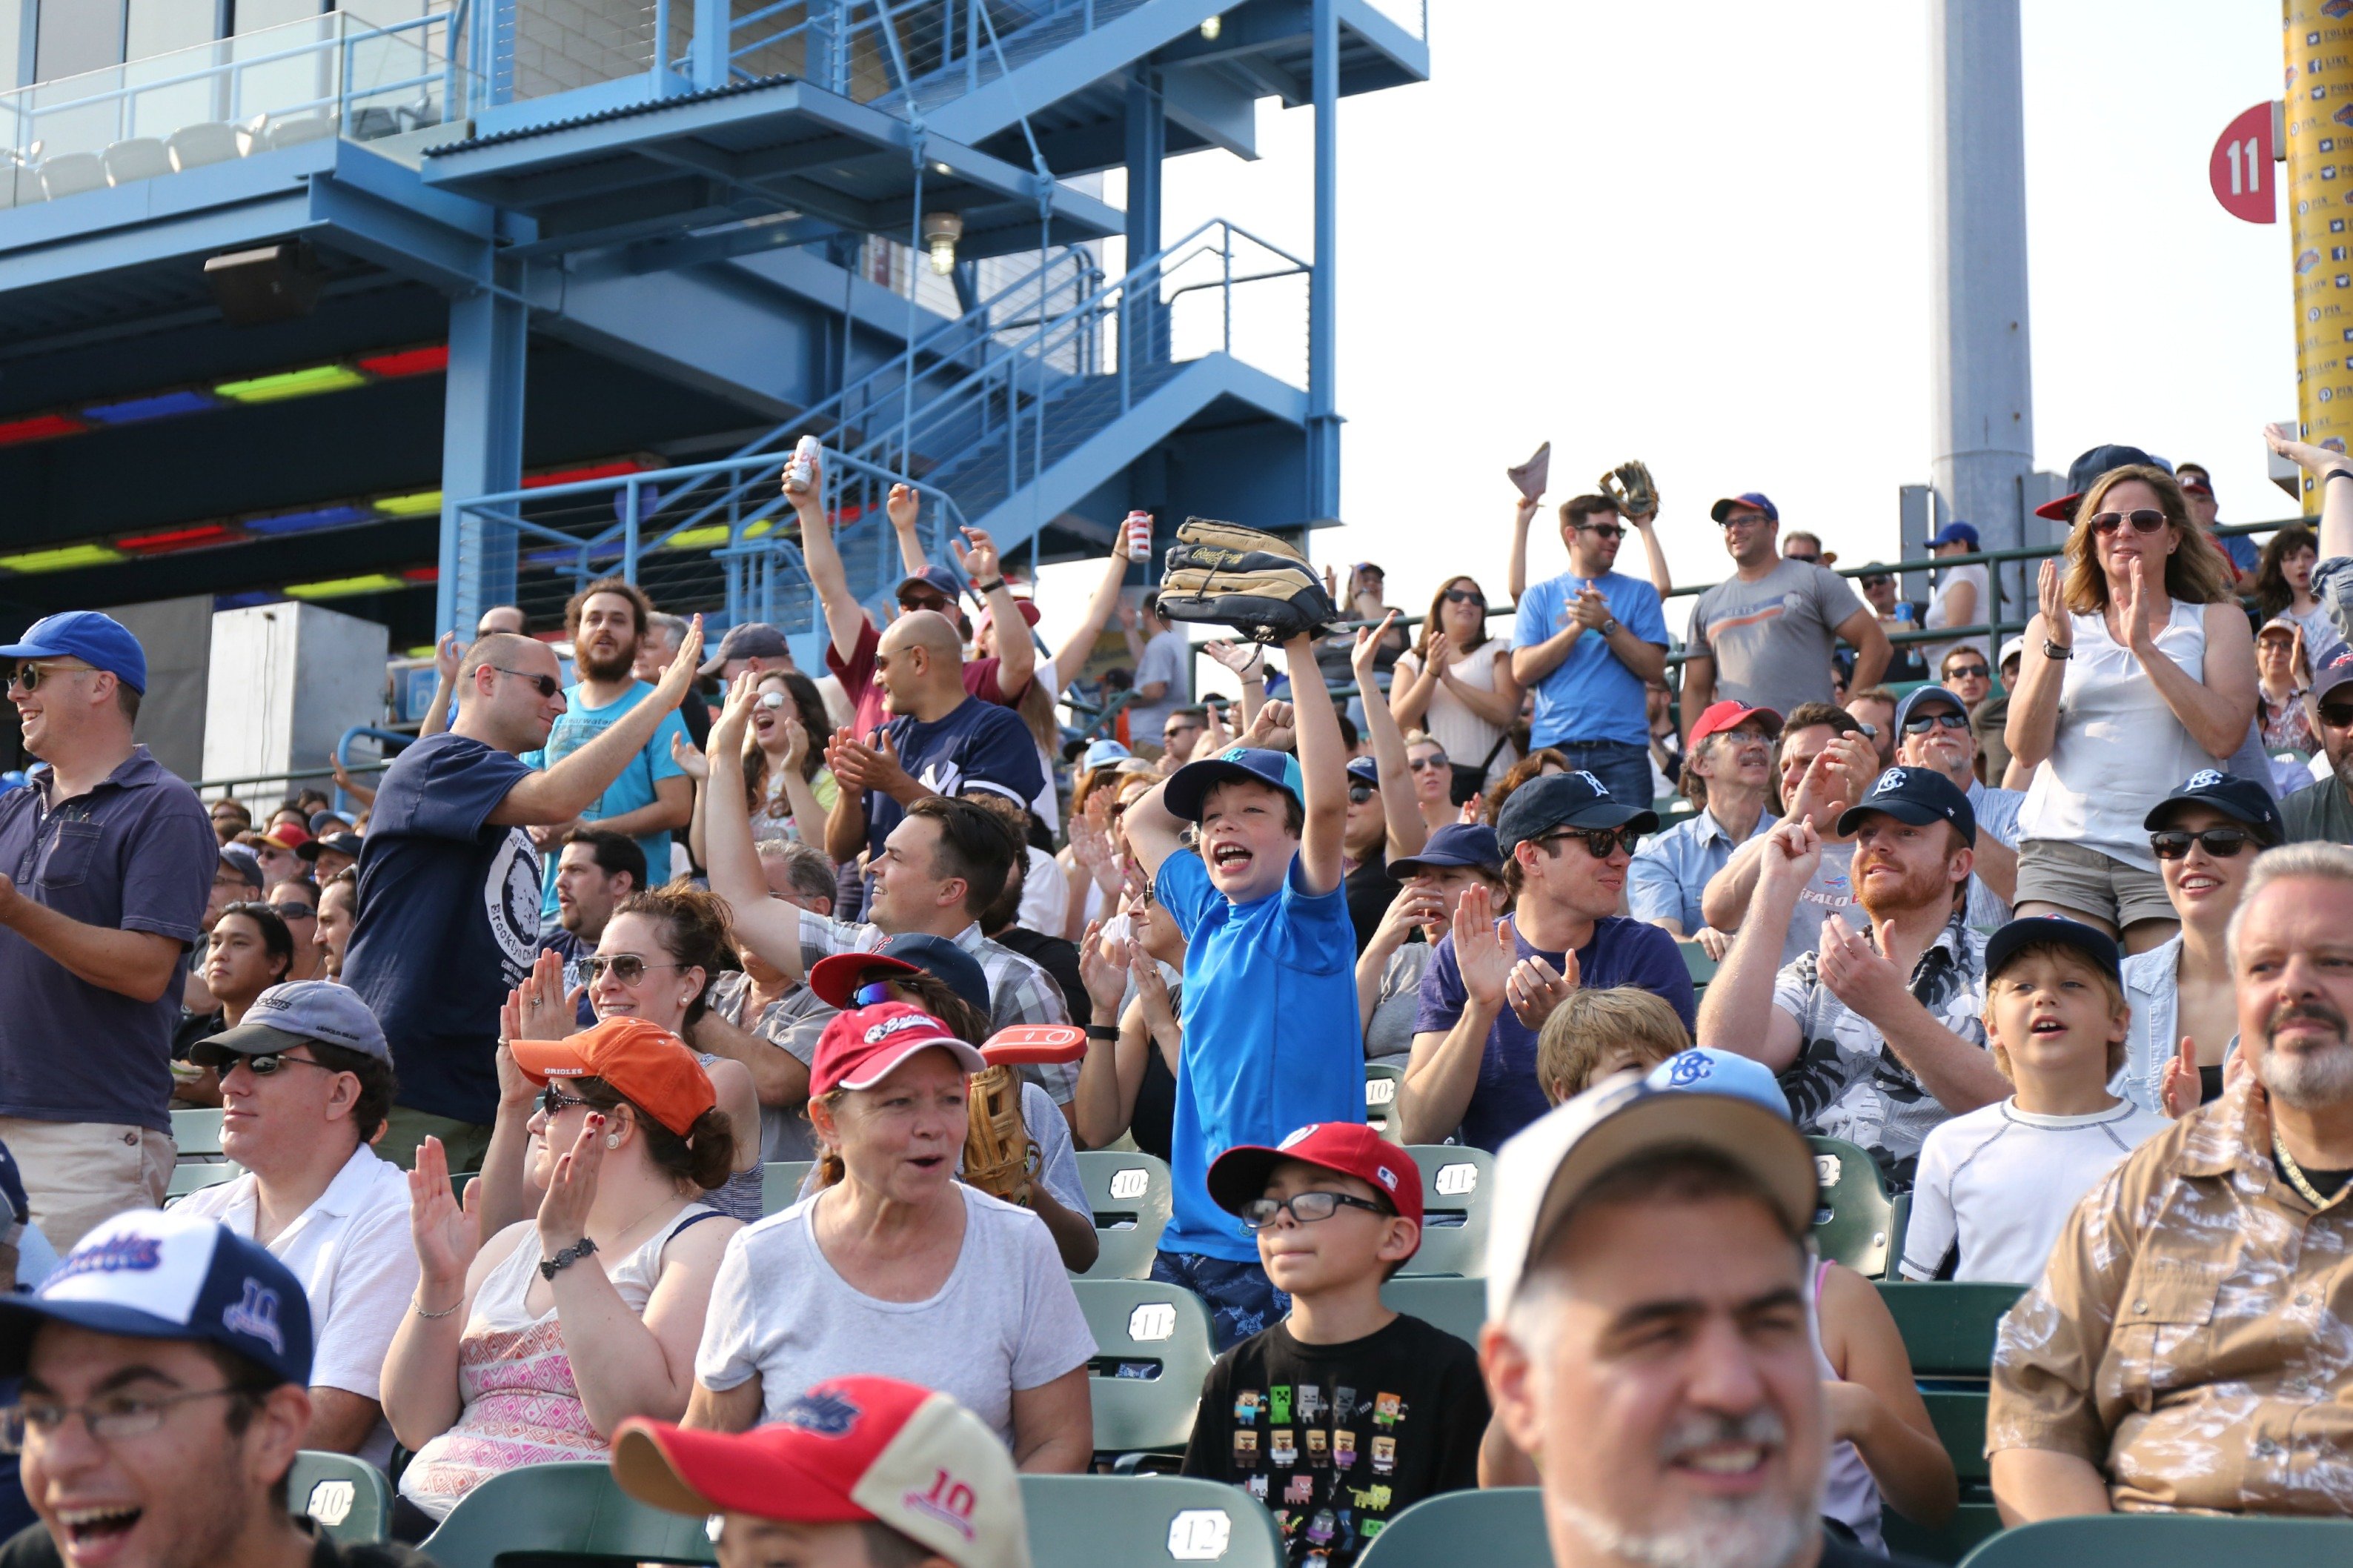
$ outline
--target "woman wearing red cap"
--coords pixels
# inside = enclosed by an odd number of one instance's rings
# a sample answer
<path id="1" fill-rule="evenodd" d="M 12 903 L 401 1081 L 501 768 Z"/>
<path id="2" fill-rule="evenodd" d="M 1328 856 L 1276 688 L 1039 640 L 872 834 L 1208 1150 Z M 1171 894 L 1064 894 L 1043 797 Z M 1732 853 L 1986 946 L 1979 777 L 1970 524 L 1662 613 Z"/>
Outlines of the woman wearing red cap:
<path id="1" fill-rule="evenodd" d="M 411 1175 L 412 1226 L 421 1269 L 417 1293 L 395 1337 L 384 1373 L 385 1411 L 401 1442 L 417 1454 L 401 1478 L 395 1531 L 417 1540 L 485 1478 L 525 1464 L 605 1458 L 609 1433 L 632 1415 L 674 1420 L 686 1407 L 712 1283 L 728 1240 L 741 1226 L 699 1199 L 731 1174 L 734 1143 L 703 1068 L 678 1037 L 643 1018 L 617 1016 L 560 1041 L 513 1040 L 515 1064 L 545 1091 L 530 1123 L 533 1177 L 547 1192 L 535 1217 L 481 1238 L 477 1191 L 462 1207 L 453 1197 L 439 1141 L 426 1139 Z"/>

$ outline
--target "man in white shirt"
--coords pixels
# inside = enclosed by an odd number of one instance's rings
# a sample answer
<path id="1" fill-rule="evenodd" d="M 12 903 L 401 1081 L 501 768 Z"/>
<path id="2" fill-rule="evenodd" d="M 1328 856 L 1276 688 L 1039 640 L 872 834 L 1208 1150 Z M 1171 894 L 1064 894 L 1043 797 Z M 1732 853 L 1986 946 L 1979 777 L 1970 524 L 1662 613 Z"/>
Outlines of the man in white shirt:
<path id="1" fill-rule="evenodd" d="M 354 991 L 329 981 L 280 984 L 261 993 L 238 1026 L 200 1042 L 195 1053 L 219 1074 L 224 1100 L 222 1149 L 247 1174 L 190 1195 L 179 1205 L 265 1247 L 303 1282 L 316 1340 L 311 1376 L 311 1417 L 302 1447 L 355 1454 L 385 1468 L 394 1442 L 381 1408 L 381 1373 L 391 1341 L 415 1291 L 419 1271 L 411 1237 L 407 1175 L 369 1146 L 391 1108 L 396 1085 L 389 1049 L 379 1024 Z"/>
<path id="2" fill-rule="evenodd" d="M 1978 742 L 1968 703 L 1952 689 L 1934 685 L 1919 687 L 1904 696 L 1893 721 L 1900 763 L 1932 768 L 1962 790 L 1975 816 L 1978 834 L 1966 919 L 1973 928 L 1989 931 L 2010 921 L 2017 874 L 2018 818 L 2025 799 L 2024 792 L 1985 785 L 1977 776 Z"/>

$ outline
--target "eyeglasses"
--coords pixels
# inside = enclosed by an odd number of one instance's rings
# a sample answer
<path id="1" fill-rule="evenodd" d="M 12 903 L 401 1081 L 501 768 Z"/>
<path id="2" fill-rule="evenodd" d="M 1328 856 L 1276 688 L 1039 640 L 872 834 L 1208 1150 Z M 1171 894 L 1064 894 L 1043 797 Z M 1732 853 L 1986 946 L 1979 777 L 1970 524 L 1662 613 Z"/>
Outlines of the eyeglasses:
<path id="1" fill-rule="evenodd" d="M 1768 521 L 1761 511 L 1732 512 L 1718 520 L 1720 527 L 1728 530 L 1751 524 L 1763 523 Z"/>
<path id="2" fill-rule="evenodd" d="M 551 1121 L 567 1109 L 574 1106 L 589 1106 L 594 1103 L 584 1098 L 566 1095 L 561 1092 L 554 1084 L 551 1083 L 544 1087 L 537 1101 L 540 1112 Z"/>
<path id="3" fill-rule="evenodd" d="M 1167 725 L 1164 730 L 1164 738 L 1170 738 L 1202 730 L 1204 726 L 1198 723 L 1186 722 L 1177 722 Z"/>
<path id="4" fill-rule="evenodd" d="M 1449 589 L 1443 595 L 1444 602 L 1451 604 L 1472 603 L 1484 605 L 1486 601 L 1482 594 L 1475 590 L 1462 589 Z"/>
<path id="5" fill-rule="evenodd" d="M 2185 859 L 2194 840 L 2212 858 L 2233 858 L 2255 837 L 2247 829 L 2236 826 L 2220 826 L 2195 832 L 2179 829 L 2152 832 L 2148 838 L 2153 853 L 2161 860 Z"/>
<path id="6" fill-rule="evenodd" d="M 1892 577 L 1884 576 L 1868 576 L 1861 579 L 1861 585 L 1867 591 L 1890 585 L 1893 581 Z"/>
<path id="7" fill-rule="evenodd" d="M 1967 714 L 1947 711 L 1934 714 L 1913 717 L 1905 721 L 1904 730 L 1908 734 L 1925 734 L 1936 725 L 1954 730 L 1966 730 L 1971 721 Z"/>
<path id="8" fill-rule="evenodd" d="M 1810 554 L 1800 552 L 1790 552 L 1785 556 L 1785 559 L 1809 563 L 1820 564 L 1820 557 L 1817 554 Z"/>
<path id="9" fill-rule="evenodd" d="M 1598 859 L 1606 859 L 1616 850 L 1621 848 L 1631 854 L 1641 837 L 1640 830 L 1630 825 L 1613 828 L 1573 828 L 1542 836 L 1535 842 L 1548 844 L 1580 838 L 1589 854 Z"/>
<path id="10" fill-rule="evenodd" d="M 2140 533 L 2152 533 L 2165 527 L 2168 521 L 2161 510 L 2139 509 L 2127 513 L 2104 512 L 2094 514 L 2088 519 L 2089 525 L 2099 533 L 2105 535 L 2113 534 L 2128 522 L 2134 531 Z"/>
<path id="11" fill-rule="evenodd" d="M 1451 765 L 1449 758 L 1443 752 L 1416 760 L 1409 760 L 1408 765 L 1409 771 L 1417 772 L 1447 770 Z"/>
<path id="12" fill-rule="evenodd" d="M 46 666 L 26 661 L 7 677 L 9 686 L 29 693 L 37 690 L 44 681 L 60 677 L 90 671 L 90 666 Z"/>
<path id="13" fill-rule="evenodd" d="M 529 674 L 502 667 L 487 667 L 533 685 L 543 700 L 554 697 L 562 690 L 562 684 L 555 677 L 543 674 Z"/>
<path id="14" fill-rule="evenodd" d="M 2316 709 L 2317 715 L 2323 723 L 2332 728 L 2339 729 L 2353 728 L 2353 705 L 2342 704 L 2321 704 Z"/>
<path id="15" fill-rule="evenodd" d="M 1332 1217 L 1341 1206 L 1354 1207 L 1382 1215 L 1388 1212 L 1379 1204 L 1345 1194 L 1324 1191 L 1314 1191 L 1296 1194 L 1287 1200 L 1261 1197 L 1247 1202 L 1240 1215 L 1246 1228 L 1256 1230 L 1272 1226 L 1286 1210 L 1297 1224 L 1316 1223 Z"/>
<path id="16" fill-rule="evenodd" d="M 689 966 L 679 963 L 649 963 L 637 954 L 622 954 L 610 957 L 601 955 L 590 956 L 584 963 L 585 972 L 592 982 L 609 972 L 620 984 L 633 985 L 640 982 L 649 969 L 680 969 Z"/>
<path id="17" fill-rule="evenodd" d="M 273 904 L 269 907 L 275 909 L 282 920 L 288 921 L 315 918 L 317 911 L 314 907 L 300 903 L 285 902 Z"/>
<path id="18" fill-rule="evenodd" d="M 1361 805 L 1373 799 L 1376 792 L 1373 786 L 1358 784 L 1351 784 L 1348 792 L 1349 804 Z"/>
<path id="19" fill-rule="evenodd" d="M 1987 666 L 1980 664 L 1969 666 L 1953 667 L 1946 671 L 1947 679 L 1990 679 L 1990 668 Z"/>
<path id="20" fill-rule="evenodd" d="M 0 1453 L 22 1454 L 28 1436 L 38 1435 L 46 1440 L 54 1437 L 69 1417 L 79 1415 L 93 1438 L 104 1444 L 142 1436 L 159 1430 L 168 1407 L 197 1399 L 242 1395 L 243 1390 L 227 1386 L 160 1396 L 147 1396 L 116 1393 L 77 1405 L 27 1402 L 0 1408 Z"/>
<path id="21" fill-rule="evenodd" d="M 901 608 L 908 610 L 928 610 L 946 615 L 950 608 L 950 601 L 935 594 L 925 595 L 906 595 L 900 599 Z"/>
<path id="22" fill-rule="evenodd" d="M 1617 540 L 1622 536 L 1623 529 L 1618 524 L 1599 524 L 1588 523 L 1579 526 L 1576 531 L 1581 532 L 1588 532 L 1606 540 Z"/>
<path id="23" fill-rule="evenodd" d="M 290 1057 L 281 1053 L 265 1053 L 243 1058 L 243 1064 L 256 1078 L 269 1078 L 274 1076 L 290 1065 L 305 1065 L 331 1072 L 339 1071 L 325 1064 L 310 1058 Z"/>

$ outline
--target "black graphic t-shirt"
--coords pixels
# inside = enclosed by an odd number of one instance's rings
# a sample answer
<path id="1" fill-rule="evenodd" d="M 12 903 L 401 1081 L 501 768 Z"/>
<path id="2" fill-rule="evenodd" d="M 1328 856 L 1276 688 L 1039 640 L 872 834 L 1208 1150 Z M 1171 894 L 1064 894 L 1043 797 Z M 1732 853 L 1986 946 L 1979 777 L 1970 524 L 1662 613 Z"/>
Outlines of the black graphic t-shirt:
<path id="1" fill-rule="evenodd" d="M 1491 1412 L 1474 1352 L 1469 1345 L 1414 1317 L 1400 1315 L 1387 1327 L 1358 1341 L 1329 1345 L 1303 1344 L 1282 1321 L 1221 1355 L 1208 1377 L 1182 1473 L 1240 1485 L 1273 1511 L 1297 1568 L 1345 1568 L 1392 1517 L 1415 1502 L 1440 1492 L 1477 1487 L 1476 1457 Z"/>

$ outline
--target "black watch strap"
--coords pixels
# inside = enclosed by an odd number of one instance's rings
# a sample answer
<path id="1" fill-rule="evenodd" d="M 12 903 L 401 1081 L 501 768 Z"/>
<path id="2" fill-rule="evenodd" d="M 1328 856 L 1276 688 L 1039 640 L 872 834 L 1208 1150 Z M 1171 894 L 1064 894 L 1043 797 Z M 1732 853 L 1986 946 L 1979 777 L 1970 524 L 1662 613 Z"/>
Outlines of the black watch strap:
<path id="1" fill-rule="evenodd" d="M 596 1253 L 598 1249 L 592 1238 L 584 1237 L 581 1240 L 558 1251 L 553 1258 L 543 1258 L 538 1267 L 543 1278 L 552 1281 L 560 1271 L 573 1264 Z"/>
<path id="2" fill-rule="evenodd" d="M 1120 1031 L 1116 1026 L 1090 1024 L 1085 1029 L 1086 1037 L 1091 1039 L 1114 1042 L 1119 1038 Z"/>
<path id="3" fill-rule="evenodd" d="M 986 595 L 1006 585 L 1005 579 L 1001 576 L 986 584 L 976 582 L 970 586 L 976 595 Z"/>

